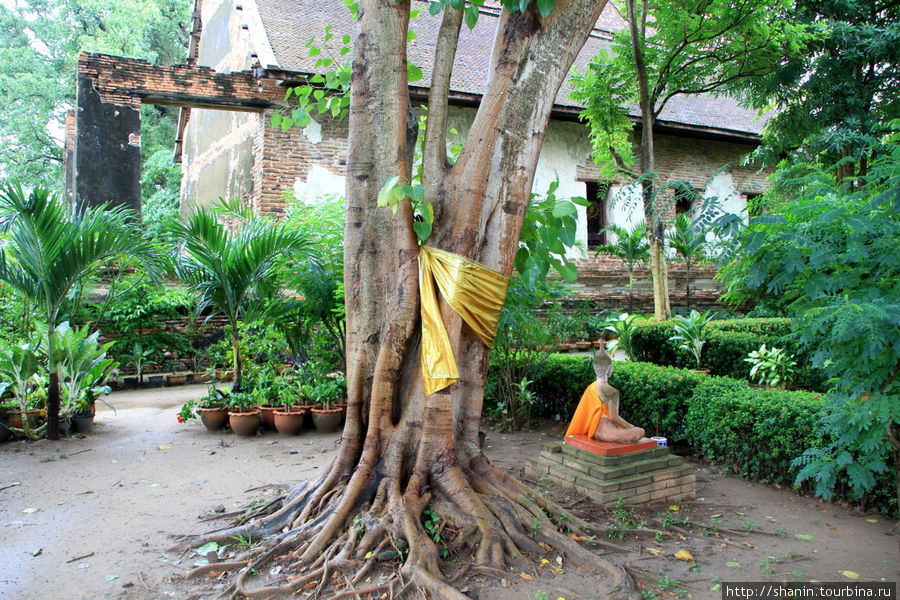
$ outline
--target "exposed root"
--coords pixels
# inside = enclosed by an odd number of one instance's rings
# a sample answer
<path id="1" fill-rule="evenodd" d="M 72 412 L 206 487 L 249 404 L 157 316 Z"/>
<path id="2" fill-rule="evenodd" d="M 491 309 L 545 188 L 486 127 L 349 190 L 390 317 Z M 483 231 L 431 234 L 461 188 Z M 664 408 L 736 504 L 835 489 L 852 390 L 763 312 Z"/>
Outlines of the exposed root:
<path id="1" fill-rule="evenodd" d="M 198 567 L 187 575 L 194 577 L 216 570 L 235 571 L 233 582 L 224 595 L 264 599 L 311 593 L 312 597 L 334 600 L 384 594 L 391 598 L 416 598 L 423 589 L 427 598 L 442 600 L 465 600 L 469 597 L 452 586 L 464 573 L 474 572 L 493 577 L 508 576 L 512 557 L 537 559 L 552 551 L 572 564 L 598 572 L 611 590 L 603 596 L 613 598 L 629 596 L 632 583 L 624 570 L 583 547 L 566 534 L 584 523 L 564 513 L 562 508 L 495 469 L 483 455 L 466 468 L 449 461 L 426 477 L 403 478 L 401 460 L 387 467 L 386 460 L 367 462 L 365 455 L 350 478 L 334 477 L 334 470 L 317 482 L 307 483 L 261 508 L 235 526 L 183 540 L 193 548 L 212 541 L 227 544 L 240 537 L 257 541 L 250 553 L 225 562 Z M 450 558 L 467 563 L 452 581 L 446 577 Z M 388 574 L 381 582 L 375 576 Z"/>

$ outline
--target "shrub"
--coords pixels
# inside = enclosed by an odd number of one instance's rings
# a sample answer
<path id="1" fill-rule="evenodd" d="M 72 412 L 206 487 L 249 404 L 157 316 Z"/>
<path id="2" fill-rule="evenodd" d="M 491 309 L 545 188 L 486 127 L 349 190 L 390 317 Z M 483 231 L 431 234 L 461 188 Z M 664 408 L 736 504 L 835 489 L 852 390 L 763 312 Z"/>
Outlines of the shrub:
<path id="1" fill-rule="evenodd" d="M 790 467 L 791 461 L 808 449 L 822 442 L 816 424 L 823 414 L 824 400 L 822 395 L 809 392 L 786 392 L 749 387 L 746 383 L 728 378 L 710 378 L 695 388 L 685 420 L 685 432 L 688 443 L 698 452 L 711 459 L 722 463 L 742 476 L 768 483 L 792 483 L 798 469 Z"/>

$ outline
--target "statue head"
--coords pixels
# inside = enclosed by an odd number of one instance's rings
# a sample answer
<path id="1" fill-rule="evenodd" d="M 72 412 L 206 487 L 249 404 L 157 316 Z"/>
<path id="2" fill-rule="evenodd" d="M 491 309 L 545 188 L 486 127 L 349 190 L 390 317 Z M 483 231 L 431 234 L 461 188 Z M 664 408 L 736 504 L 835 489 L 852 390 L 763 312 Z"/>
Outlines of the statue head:
<path id="1" fill-rule="evenodd" d="M 612 372 L 612 360 L 605 348 L 605 344 L 601 344 L 599 351 L 595 355 L 593 361 L 593 366 L 598 382 L 603 384 L 607 384 Z"/>

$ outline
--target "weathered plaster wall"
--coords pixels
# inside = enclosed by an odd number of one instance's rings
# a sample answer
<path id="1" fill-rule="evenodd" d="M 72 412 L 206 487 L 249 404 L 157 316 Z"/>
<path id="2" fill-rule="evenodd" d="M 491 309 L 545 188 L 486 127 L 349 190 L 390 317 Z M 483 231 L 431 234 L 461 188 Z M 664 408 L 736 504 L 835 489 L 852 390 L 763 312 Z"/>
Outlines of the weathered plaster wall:
<path id="1" fill-rule="evenodd" d="M 261 115 L 257 113 L 193 108 L 184 135 L 182 163 L 182 213 L 189 211 L 197 204 L 207 206 L 216 202 L 219 197 L 230 198 L 239 197 L 250 203 L 254 193 L 254 143 L 261 125 Z M 248 70 L 252 64 L 251 52 L 256 52 L 248 29 L 242 28 L 248 20 L 244 10 L 237 10 L 233 0 L 206 0 L 201 7 L 203 31 L 199 47 L 198 65 L 213 67 L 219 73 Z"/>

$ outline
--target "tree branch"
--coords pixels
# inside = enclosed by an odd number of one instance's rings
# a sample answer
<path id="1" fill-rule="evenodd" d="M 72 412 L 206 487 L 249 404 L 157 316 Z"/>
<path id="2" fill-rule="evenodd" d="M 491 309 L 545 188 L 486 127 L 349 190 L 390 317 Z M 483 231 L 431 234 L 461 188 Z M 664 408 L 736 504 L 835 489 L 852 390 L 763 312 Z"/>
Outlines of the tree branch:
<path id="1" fill-rule="evenodd" d="M 448 96 L 451 75 L 463 17 L 463 9 L 456 10 L 447 5 L 444 11 L 443 19 L 437 38 L 428 107 L 428 122 L 426 128 L 423 155 L 423 182 L 426 186 L 426 190 L 434 189 L 433 185 L 429 188 L 429 183 L 439 182 L 439 176 L 447 166 L 446 151 L 446 127 L 448 107 Z M 435 198 L 429 195 L 426 199 L 433 204 Z"/>

